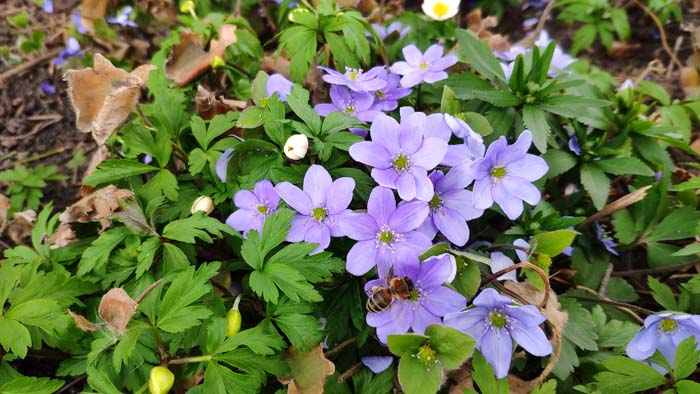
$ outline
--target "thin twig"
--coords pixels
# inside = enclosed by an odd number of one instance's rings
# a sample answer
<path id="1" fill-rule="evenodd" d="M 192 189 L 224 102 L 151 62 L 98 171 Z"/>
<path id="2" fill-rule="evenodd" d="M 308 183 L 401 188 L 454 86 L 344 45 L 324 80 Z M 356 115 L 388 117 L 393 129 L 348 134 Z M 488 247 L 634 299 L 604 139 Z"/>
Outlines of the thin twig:
<path id="1" fill-rule="evenodd" d="M 605 297 L 606 290 L 612 273 L 614 269 L 614 265 L 610 262 L 609 264 L 599 286 L 598 295 L 601 297 Z"/>
<path id="2" fill-rule="evenodd" d="M 333 348 L 326 352 L 325 351 L 324 357 L 329 358 L 333 356 L 342 350 L 346 347 L 356 342 L 357 338 L 356 337 L 352 337 L 342 342 Z"/>
<path id="3" fill-rule="evenodd" d="M 544 28 L 545 23 L 555 4 L 555 0 L 550 0 L 545 8 L 542 13 L 534 31 L 519 43 L 527 47 L 532 47 Z"/>
<path id="4" fill-rule="evenodd" d="M 361 370 L 363 366 L 362 363 L 357 363 L 345 372 L 340 375 L 338 379 L 338 383 L 342 383 L 360 370 Z"/>
<path id="5" fill-rule="evenodd" d="M 682 35 L 679 35 L 676 40 L 673 51 L 673 55 L 671 59 L 669 60 L 669 64 L 667 67 L 666 79 L 670 79 L 672 75 L 672 73 L 674 69 L 674 65 L 677 60 L 678 52 L 683 42 L 684 38 Z"/>
<path id="6" fill-rule="evenodd" d="M 69 383 L 61 388 L 60 390 L 56 392 L 56 394 L 60 394 L 65 392 L 69 390 L 69 389 L 87 378 L 87 376 L 88 375 L 84 374 L 79 376 Z"/>
<path id="7" fill-rule="evenodd" d="M 630 311 L 635 310 L 644 314 L 649 315 L 655 314 L 655 312 L 645 308 L 636 306 L 632 304 L 616 301 L 605 298 L 598 298 L 579 296 L 571 296 L 574 298 L 581 301 L 593 302 L 606 304 L 618 307 L 619 309 L 623 310 L 623 308 Z M 629 314 L 632 316 L 641 323 L 644 321 L 638 315 L 634 314 Z"/>
<path id="8" fill-rule="evenodd" d="M 134 301 L 138 304 L 147 296 L 159 285 L 163 282 L 164 278 L 162 278 L 153 283 L 140 294 Z"/>
<path id="9" fill-rule="evenodd" d="M 642 269 L 623 271 L 612 272 L 612 276 L 637 276 L 660 273 L 667 272 L 684 270 L 684 269 L 696 266 L 700 264 L 700 260 L 696 260 L 688 263 L 674 265 L 655 268 Z"/>
<path id="10" fill-rule="evenodd" d="M 673 52 L 668 45 L 666 33 L 662 23 L 654 13 L 653 11 L 652 11 L 638 0 L 631 0 L 639 7 L 652 19 L 656 26 L 659 31 L 661 41 L 663 49 L 667 52 L 671 59 L 675 60 L 674 64 L 675 63 L 679 68 L 683 66 L 678 59 L 674 57 Z"/>
<path id="11" fill-rule="evenodd" d="M 23 63 L 19 65 L 0 74 L 0 87 L 2 87 L 7 79 L 13 76 L 22 74 L 30 69 L 36 65 L 45 61 L 53 58 L 57 56 L 62 49 L 61 48 L 57 48 L 40 57 Z"/>
<path id="12" fill-rule="evenodd" d="M 644 199 L 648 191 L 653 185 L 647 185 L 628 194 L 612 202 L 604 207 L 599 211 L 589 217 L 577 225 L 580 227 L 593 222 L 601 218 L 609 215 L 619 210 L 631 205 Z"/>
<path id="13" fill-rule="evenodd" d="M 540 276 L 543 281 L 545 286 L 543 299 L 540 305 L 541 309 L 545 307 L 547 303 L 549 298 L 549 294 L 551 289 L 548 276 L 542 269 L 533 264 L 529 262 L 521 262 L 498 271 L 485 279 L 481 284 L 484 285 L 489 283 L 495 280 L 504 274 L 510 272 L 519 268 L 529 268 L 533 270 Z"/>

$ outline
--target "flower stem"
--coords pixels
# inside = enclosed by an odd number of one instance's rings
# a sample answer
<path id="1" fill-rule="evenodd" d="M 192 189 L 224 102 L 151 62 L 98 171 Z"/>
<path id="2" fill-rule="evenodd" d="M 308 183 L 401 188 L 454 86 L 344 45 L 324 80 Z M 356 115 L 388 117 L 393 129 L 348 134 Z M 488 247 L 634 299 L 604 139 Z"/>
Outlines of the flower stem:
<path id="1" fill-rule="evenodd" d="M 213 357 L 212 355 L 201 355 L 203 356 L 188 357 L 170 360 L 168 363 L 170 365 L 182 364 L 193 363 L 208 361 L 211 361 Z"/>

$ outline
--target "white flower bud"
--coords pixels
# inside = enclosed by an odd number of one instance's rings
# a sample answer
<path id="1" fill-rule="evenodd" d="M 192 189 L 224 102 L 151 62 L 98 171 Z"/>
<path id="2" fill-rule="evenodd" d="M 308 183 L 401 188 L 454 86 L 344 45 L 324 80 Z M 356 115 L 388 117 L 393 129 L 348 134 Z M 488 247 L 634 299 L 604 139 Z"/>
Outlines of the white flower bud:
<path id="1" fill-rule="evenodd" d="M 309 144 L 308 138 L 302 134 L 291 135 L 284 145 L 284 153 L 286 157 L 292 160 L 299 160 L 304 158 L 308 150 Z"/>
<path id="2" fill-rule="evenodd" d="M 191 209 L 191 213 L 193 214 L 198 211 L 204 211 L 207 215 L 211 213 L 214 209 L 214 204 L 212 199 L 208 196 L 199 196 L 193 203 Z"/>

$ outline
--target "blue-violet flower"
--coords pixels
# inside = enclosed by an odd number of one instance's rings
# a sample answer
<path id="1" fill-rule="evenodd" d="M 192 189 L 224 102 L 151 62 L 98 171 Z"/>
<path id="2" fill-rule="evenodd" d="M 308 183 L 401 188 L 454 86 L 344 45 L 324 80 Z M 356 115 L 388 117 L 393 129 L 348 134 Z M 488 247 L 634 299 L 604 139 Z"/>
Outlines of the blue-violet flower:
<path id="1" fill-rule="evenodd" d="M 318 68 L 328 73 L 322 77 L 324 81 L 333 85 L 340 86 L 346 86 L 353 91 L 358 92 L 371 92 L 381 89 L 386 85 L 386 81 L 379 76 L 386 71 L 384 66 L 377 66 L 372 68 L 366 72 L 360 69 L 347 68 L 344 74 L 332 69 L 318 65 Z"/>
<path id="2" fill-rule="evenodd" d="M 635 360 L 642 361 L 647 359 L 653 355 L 658 349 L 672 367 L 674 364 L 677 347 L 682 341 L 691 336 L 695 336 L 695 341 L 700 344 L 700 316 L 681 313 L 672 313 L 668 312 L 648 316 L 644 322 L 644 327 L 631 339 L 626 348 L 626 352 L 629 357 Z"/>
<path id="3" fill-rule="evenodd" d="M 239 190 L 234 196 L 234 202 L 238 210 L 234 211 L 226 220 L 226 224 L 241 232 L 246 236 L 250 230 L 256 230 L 262 237 L 262 228 L 267 217 L 276 212 L 280 198 L 270 181 L 265 179 L 256 184 L 252 192 L 248 190 Z"/>
<path id="4" fill-rule="evenodd" d="M 351 116 L 353 116 L 364 122 L 371 122 L 379 115 L 383 112 L 371 108 L 374 101 L 373 93 L 364 92 L 362 93 L 352 91 L 345 87 L 336 85 L 330 88 L 330 96 L 332 103 L 324 103 L 318 104 L 314 107 L 315 111 L 322 116 L 326 116 L 333 111 L 339 111 Z"/>
<path id="5" fill-rule="evenodd" d="M 420 84 L 421 82 L 432 83 L 448 78 L 448 74 L 445 70 L 457 63 L 458 59 L 456 55 L 448 55 L 443 57 L 444 48 L 440 44 L 435 44 L 428 48 L 424 54 L 416 46 L 411 44 L 403 48 L 403 52 L 405 61 L 400 61 L 395 63 L 390 67 L 390 71 L 403 76 L 400 82 L 402 87 L 407 88 Z"/>

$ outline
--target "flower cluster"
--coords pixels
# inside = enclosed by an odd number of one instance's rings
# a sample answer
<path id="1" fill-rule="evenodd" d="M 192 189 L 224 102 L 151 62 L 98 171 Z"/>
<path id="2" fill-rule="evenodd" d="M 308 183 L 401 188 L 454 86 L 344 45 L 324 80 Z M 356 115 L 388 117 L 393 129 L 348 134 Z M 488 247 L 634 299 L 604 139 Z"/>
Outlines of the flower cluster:
<path id="1" fill-rule="evenodd" d="M 675 357 L 677 348 L 680 343 L 689 337 L 694 337 L 696 342 L 700 347 L 700 316 L 681 313 L 674 313 L 666 312 L 648 316 L 644 321 L 644 326 L 627 345 L 626 350 L 628 356 L 633 359 L 643 361 L 651 357 L 658 349 L 671 367 L 674 365 Z"/>

